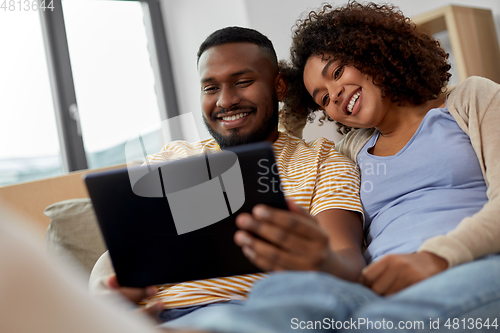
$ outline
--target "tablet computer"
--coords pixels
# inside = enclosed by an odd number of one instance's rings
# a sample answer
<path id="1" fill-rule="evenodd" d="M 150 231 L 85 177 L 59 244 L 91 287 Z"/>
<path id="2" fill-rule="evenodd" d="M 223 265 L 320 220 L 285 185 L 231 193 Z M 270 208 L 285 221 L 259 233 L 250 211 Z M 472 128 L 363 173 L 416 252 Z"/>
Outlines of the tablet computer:
<path id="1" fill-rule="evenodd" d="M 271 143 L 261 142 L 236 147 L 216 153 L 193 156 L 174 161 L 118 169 L 87 174 L 84 179 L 120 285 L 131 287 L 137 287 L 260 272 L 243 254 L 241 248 L 234 243 L 233 236 L 238 229 L 235 223 L 236 216 L 242 212 L 250 212 L 255 205 L 261 203 L 287 210 Z"/>

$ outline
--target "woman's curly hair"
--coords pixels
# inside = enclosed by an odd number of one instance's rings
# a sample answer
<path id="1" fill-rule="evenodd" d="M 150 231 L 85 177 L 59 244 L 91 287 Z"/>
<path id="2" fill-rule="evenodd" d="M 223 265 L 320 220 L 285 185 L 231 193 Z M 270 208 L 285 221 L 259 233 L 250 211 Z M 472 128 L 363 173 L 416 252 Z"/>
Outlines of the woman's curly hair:
<path id="1" fill-rule="evenodd" d="M 395 6 L 386 4 L 379 5 L 374 3 L 361 4 L 351 0 L 347 5 L 336 8 L 325 4 L 321 10 L 310 12 L 305 19 L 297 21 L 293 32 L 292 45 L 290 51 L 290 62 L 280 62 L 280 69 L 289 83 L 289 90 L 284 101 L 285 105 L 283 112 L 285 116 L 294 115 L 298 117 L 314 119 L 313 112 L 318 110 L 319 106 L 312 99 L 305 88 L 303 81 L 303 70 L 311 54 L 339 60 L 343 66 L 352 66 L 372 77 L 374 84 L 381 88 L 382 96 L 390 96 L 391 100 L 402 105 L 419 105 L 436 98 L 443 92 L 450 77 L 449 71 L 451 67 L 448 62 L 448 55 L 441 47 L 438 41 L 421 30 Z M 339 124 L 339 133 L 347 133 L 352 128 Z"/>

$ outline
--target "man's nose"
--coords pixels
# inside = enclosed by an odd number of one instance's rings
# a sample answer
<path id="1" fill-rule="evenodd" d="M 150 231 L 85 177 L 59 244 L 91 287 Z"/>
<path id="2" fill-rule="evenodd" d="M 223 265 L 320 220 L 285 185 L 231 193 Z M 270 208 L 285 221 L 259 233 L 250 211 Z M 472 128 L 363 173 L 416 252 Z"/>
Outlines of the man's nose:
<path id="1" fill-rule="evenodd" d="M 237 104 L 241 101 L 241 99 L 237 93 L 234 88 L 224 88 L 220 91 L 216 105 L 219 107 L 226 109 L 228 109 Z"/>

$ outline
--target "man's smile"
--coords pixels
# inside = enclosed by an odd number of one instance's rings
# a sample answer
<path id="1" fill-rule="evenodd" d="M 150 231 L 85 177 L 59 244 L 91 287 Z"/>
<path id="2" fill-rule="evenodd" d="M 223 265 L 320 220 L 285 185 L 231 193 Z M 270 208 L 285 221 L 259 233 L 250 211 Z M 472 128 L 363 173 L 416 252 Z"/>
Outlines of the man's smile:
<path id="1" fill-rule="evenodd" d="M 219 121 L 222 127 L 226 128 L 227 129 L 239 127 L 245 124 L 248 119 L 248 116 L 252 114 L 252 110 L 247 112 L 233 112 L 221 114 L 217 116 L 217 121 Z"/>
<path id="2" fill-rule="evenodd" d="M 248 120 L 248 116 L 252 114 L 256 111 L 256 107 L 240 107 L 232 110 L 226 111 L 228 110 L 222 110 L 215 113 L 211 116 L 211 120 L 220 124 L 224 128 L 229 129 L 243 126 L 246 122 Z"/>

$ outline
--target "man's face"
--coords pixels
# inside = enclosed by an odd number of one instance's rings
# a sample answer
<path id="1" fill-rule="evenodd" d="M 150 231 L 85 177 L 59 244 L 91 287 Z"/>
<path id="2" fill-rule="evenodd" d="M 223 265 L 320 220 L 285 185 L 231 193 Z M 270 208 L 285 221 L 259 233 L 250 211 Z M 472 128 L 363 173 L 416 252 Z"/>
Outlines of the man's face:
<path id="1" fill-rule="evenodd" d="M 222 148 L 242 144 L 261 141 L 273 141 L 277 139 L 278 109 L 278 100 L 282 99 L 285 93 L 286 87 L 283 80 L 278 74 L 275 66 L 268 55 L 256 45 L 251 43 L 230 43 L 209 48 L 201 56 L 199 60 L 199 72 L 201 83 L 201 101 L 204 121 L 210 133 Z"/>

